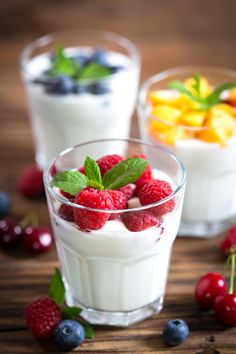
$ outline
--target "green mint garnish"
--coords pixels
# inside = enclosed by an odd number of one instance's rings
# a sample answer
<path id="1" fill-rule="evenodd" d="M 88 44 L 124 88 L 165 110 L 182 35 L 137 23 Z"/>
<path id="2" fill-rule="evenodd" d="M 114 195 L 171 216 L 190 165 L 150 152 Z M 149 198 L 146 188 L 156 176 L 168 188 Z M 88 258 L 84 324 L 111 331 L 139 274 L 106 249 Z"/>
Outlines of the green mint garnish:
<path id="1" fill-rule="evenodd" d="M 84 166 L 86 174 L 86 175 L 88 179 L 98 183 L 98 184 L 102 184 L 102 179 L 100 169 L 96 161 L 91 158 L 87 156 L 85 162 Z"/>
<path id="2" fill-rule="evenodd" d="M 111 71 L 110 69 L 101 65 L 97 63 L 90 63 L 81 69 L 81 70 L 78 77 L 80 81 L 81 80 L 97 79 L 104 78 L 110 76 L 112 72 Z"/>
<path id="3" fill-rule="evenodd" d="M 62 314 L 62 318 L 65 319 L 73 319 L 78 316 L 79 316 L 82 311 L 82 309 L 77 307 L 71 306 L 73 307 L 67 307 L 63 309 Z"/>
<path id="4" fill-rule="evenodd" d="M 103 184 L 101 184 L 95 181 L 91 180 L 89 180 L 87 184 L 88 187 L 91 187 L 95 189 L 101 190 L 105 189 L 104 188 Z"/>
<path id="5" fill-rule="evenodd" d="M 52 181 L 52 185 L 59 188 L 65 192 L 70 193 L 70 194 L 75 196 L 79 191 L 87 186 L 88 178 L 83 174 L 77 171 L 69 170 L 67 171 L 59 172 L 59 173 L 55 175 Z"/>
<path id="6" fill-rule="evenodd" d="M 144 159 L 140 158 L 129 158 L 125 160 L 124 160 L 115 166 L 105 174 L 103 180 L 103 184 L 105 189 L 118 189 L 130 183 L 134 182 L 139 178 L 146 168 L 148 164 L 148 161 Z"/>
<path id="7" fill-rule="evenodd" d="M 205 97 L 201 97 L 200 95 L 201 75 L 196 73 L 193 77 L 195 81 L 192 87 L 195 89 L 196 94 L 194 94 L 186 88 L 182 82 L 180 81 L 176 81 L 170 82 L 169 87 L 169 88 L 174 89 L 184 94 L 188 97 L 193 101 L 198 103 L 199 105 L 199 109 L 207 110 L 208 109 L 217 104 L 221 102 L 220 96 L 223 91 L 236 87 L 236 83 L 226 83 L 219 86 L 215 88 L 215 89 L 212 93 Z"/>
<path id="8" fill-rule="evenodd" d="M 79 64 L 75 59 L 67 57 L 65 53 L 64 48 L 61 44 L 58 44 L 56 48 L 55 56 L 52 61 L 52 67 L 49 73 L 50 76 L 66 75 L 72 77 L 76 77 L 79 70 Z"/>
<path id="9" fill-rule="evenodd" d="M 49 289 L 49 296 L 54 299 L 55 302 L 59 305 L 63 304 L 65 299 L 65 289 L 64 284 L 62 279 L 61 274 L 58 268 L 56 268 L 55 271 L 55 273 L 52 279 Z"/>

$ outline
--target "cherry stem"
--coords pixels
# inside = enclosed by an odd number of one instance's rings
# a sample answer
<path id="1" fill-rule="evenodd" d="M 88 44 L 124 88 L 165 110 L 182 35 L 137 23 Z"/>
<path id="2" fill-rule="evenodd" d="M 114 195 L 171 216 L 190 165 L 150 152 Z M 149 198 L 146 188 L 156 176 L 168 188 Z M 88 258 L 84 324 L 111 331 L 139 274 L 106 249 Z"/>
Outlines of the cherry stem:
<path id="1" fill-rule="evenodd" d="M 38 217 L 35 211 L 30 211 L 30 212 L 26 214 L 24 218 L 19 222 L 19 225 L 23 228 L 24 228 L 30 225 L 34 227 L 37 227 L 38 225 Z"/>
<path id="2" fill-rule="evenodd" d="M 229 294 L 233 294 L 234 292 L 234 285 L 235 269 L 236 260 L 236 256 L 234 253 L 230 256 L 231 264 L 231 268 L 230 279 L 229 290 Z"/>

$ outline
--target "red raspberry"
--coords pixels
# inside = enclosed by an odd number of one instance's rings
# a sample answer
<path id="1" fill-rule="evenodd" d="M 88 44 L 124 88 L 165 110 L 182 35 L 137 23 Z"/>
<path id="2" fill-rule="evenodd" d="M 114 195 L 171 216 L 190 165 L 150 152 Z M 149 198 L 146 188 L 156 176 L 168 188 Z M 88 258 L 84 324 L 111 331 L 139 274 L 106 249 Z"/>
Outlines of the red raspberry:
<path id="1" fill-rule="evenodd" d="M 114 204 L 112 198 L 107 190 L 102 191 L 90 188 L 85 188 L 80 191 L 75 198 L 74 203 L 87 207 L 91 208 L 95 208 L 103 210 L 110 210 L 114 209 Z M 80 230 L 84 231 L 97 230 L 103 227 L 108 219 L 109 219 L 110 215 L 109 213 L 105 213 L 94 211 L 86 210 L 75 208 L 74 213 L 75 222 L 78 226 Z"/>
<path id="2" fill-rule="evenodd" d="M 227 255 L 228 255 L 232 252 L 236 250 L 236 225 L 235 225 L 231 227 L 225 235 L 225 237 L 221 244 L 220 243 L 220 248 L 223 253 Z"/>
<path id="3" fill-rule="evenodd" d="M 19 179 L 18 180 L 18 189 L 22 195 L 23 195 L 29 198 L 37 198 L 43 195 L 44 193 L 43 176 L 43 172 L 36 166 L 29 166 L 24 169 L 20 175 Z"/>
<path id="4" fill-rule="evenodd" d="M 60 217 L 67 221 L 72 222 L 74 221 L 74 211 L 73 207 L 70 206 L 65 204 L 62 204 L 59 209 L 58 213 Z"/>
<path id="5" fill-rule="evenodd" d="M 149 212 L 145 211 L 140 211 L 142 212 L 128 212 L 123 215 L 122 216 L 122 220 L 125 225 L 129 231 L 136 232 L 142 231 L 151 227 L 155 226 L 159 227 L 161 223 L 159 219 L 154 215 Z"/>
<path id="6" fill-rule="evenodd" d="M 128 201 L 126 196 L 122 191 L 116 190 L 109 190 L 109 193 L 112 198 L 114 206 L 114 209 L 118 210 L 121 209 L 126 209 L 128 205 Z"/>
<path id="7" fill-rule="evenodd" d="M 129 201 L 133 196 L 134 195 L 135 185 L 133 184 L 129 184 L 125 186 L 120 188 L 119 190 L 118 188 L 118 190 L 123 192 L 126 196 Z"/>
<path id="8" fill-rule="evenodd" d="M 106 172 L 116 165 L 117 164 L 124 160 L 124 159 L 122 156 L 114 154 L 115 155 L 107 155 L 101 158 L 96 161 L 98 163 L 101 173 L 102 176 L 104 176 Z"/>
<path id="9" fill-rule="evenodd" d="M 153 180 L 154 179 L 148 179 L 143 181 L 142 181 L 138 183 L 136 183 L 136 187 L 134 191 L 134 195 L 137 197 L 139 197 L 139 193 L 142 188 L 144 185 L 146 183 Z"/>
<path id="10" fill-rule="evenodd" d="M 85 175 L 85 173 L 86 175 L 85 170 L 84 166 L 83 166 L 79 168 L 78 171 L 83 174 Z"/>
<path id="11" fill-rule="evenodd" d="M 172 187 L 171 186 L 168 182 L 160 180 L 151 180 L 143 185 L 143 186 L 139 193 L 139 197 L 141 205 L 148 205 L 160 201 L 168 196 L 173 193 Z M 175 207 L 175 203 L 174 199 L 172 199 L 160 205 L 153 208 L 152 207 L 152 212 L 154 212 L 156 216 L 161 216 L 172 211 Z"/>
<path id="12" fill-rule="evenodd" d="M 69 193 L 62 190 L 60 190 L 61 195 L 70 200 L 71 201 L 73 201 L 74 200 L 74 196 Z"/>
<path id="13" fill-rule="evenodd" d="M 46 339 L 52 336 L 55 328 L 61 320 L 61 314 L 60 310 L 56 304 L 51 298 L 45 297 L 46 298 L 41 298 L 34 301 L 27 305 L 26 306 L 24 312 L 24 317 L 27 325 L 29 329 L 36 338 L 41 339 Z"/>
<path id="14" fill-rule="evenodd" d="M 149 163 L 144 171 L 135 183 L 138 187 L 138 185 L 142 185 L 144 182 L 145 181 L 150 180 L 152 177 L 152 172 L 150 163 Z M 144 154 L 136 154 L 138 155 L 134 155 L 131 157 L 136 157 L 141 158 L 147 160 L 148 160 L 147 156 Z"/>

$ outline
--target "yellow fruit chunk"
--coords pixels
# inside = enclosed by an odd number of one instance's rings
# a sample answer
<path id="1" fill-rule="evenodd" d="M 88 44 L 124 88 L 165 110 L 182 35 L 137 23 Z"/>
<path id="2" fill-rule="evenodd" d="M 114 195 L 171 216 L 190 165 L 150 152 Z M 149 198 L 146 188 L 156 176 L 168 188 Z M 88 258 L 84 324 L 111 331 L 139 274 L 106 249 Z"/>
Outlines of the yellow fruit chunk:
<path id="1" fill-rule="evenodd" d="M 228 112 L 225 104 L 219 104 L 210 109 L 208 114 L 206 118 L 204 126 L 208 129 L 202 131 L 198 134 L 198 138 L 208 142 L 217 142 L 221 144 L 221 145 L 225 145 L 228 139 L 233 136 L 236 126 L 236 122 L 232 114 Z"/>
<path id="2" fill-rule="evenodd" d="M 152 115 L 153 115 L 159 119 L 165 121 L 172 123 L 177 123 L 178 119 L 182 114 L 181 110 L 178 109 L 167 105 L 160 105 L 158 106 L 153 108 L 152 111 Z"/>
<path id="3" fill-rule="evenodd" d="M 179 92 L 178 92 L 174 90 L 159 90 L 157 91 L 151 91 L 149 94 L 149 99 L 152 105 L 155 106 L 164 104 L 166 105 L 170 105 L 172 106 L 177 104 L 180 96 Z"/>
<path id="4" fill-rule="evenodd" d="M 200 88 L 199 93 L 200 91 L 200 97 L 205 97 L 209 95 L 212 91 L 212 88 L 208 82 L 207 79 L 201 76 L 200 81 Z M 189 78 L 184 81 L 184 83 L 185 87 L 190 91 L 191 91 L 193 95 L 195 95 L 197 94 L 196 90 L 194 86 L 196 84 L 196 80 L 193 78 Z"/>
<path id="5" fill-rule="evenodd" d="M 236 87 L 232 89 L 231 89 L 229 93 L 229 97 L 227 97 L 231 100 L 232 98 L 232 100 L 236 100 Z"/>
<path id="6" fill-rule="evenodd" d="M 186 125 L 194 127 L 201 127 L 203 124 L 206 117 L 206 112 L 204 111 L 189 111 L 191 112 L 186 112 L 186 113 L 182 115 L 179 121 L 180 124 Z"/>
<path id="7" fill-rule="evenodd" d="M 179 140 L 186 138 L 184 129 L 178 126 L 174 127 L 168 126 L 166 124 L 165 129 L 159 130 L 157 130 L 153 121 L 153 119 L 149 127 L 149 132 L 150 136 L 156 140 L 163 142 L 163 143 L 173 145 Z"/>
<path id="8" fill-rule="evenodd" d="M 181 94 L 175 106 L 183 112 L 186 112 L 190 110 L 198 109 L 199 107 L 199 103 L 190 99 L 190 98 L 183 94 Z"/>

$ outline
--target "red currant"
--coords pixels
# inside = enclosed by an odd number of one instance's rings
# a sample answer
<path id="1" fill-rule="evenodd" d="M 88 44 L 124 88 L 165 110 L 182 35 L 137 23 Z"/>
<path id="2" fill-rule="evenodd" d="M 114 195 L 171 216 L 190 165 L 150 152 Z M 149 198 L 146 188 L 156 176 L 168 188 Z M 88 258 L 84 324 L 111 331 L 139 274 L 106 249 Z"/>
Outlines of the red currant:
<path id="1" fill-rule="evenodd" d="M 23 236 L 23 244 L 26 250 L 30 252 L 30 253 L 37 254 L 45 253 L 49 251 L 52 245 L 53 241 L 53 237 L 51 232 L 49 228 L 45 227 L 39 227 L 33 228 L 35 227 L 28 226 L 25 230 Z"/>
<path id="2" fill-rule="evenodd" d="M 1 246 L 5 248 L 9 248 L 16 247 L 21 241 L 23 233 L 23 229 L 12 220 L 13 219 L 7 218 L 9 219 L 4 219 L 0 220 L 0 242 Z"/>
<path id="3" fill-rule="evenodd" d="M 213 306 L 215 298 L 219 295 L 223 295 L 227 292 L 227 288 L 225 279 L 218 273 L 214 272 L 210 272 L 202 276 L 198 281 L 195 288 L 195 297 L 196 301 L 201 308 L 201 309 L 206 310 L 210 310 Z"/>
<path id="4" fill-rule="evenodd" d="M 227 325 L 236 325 L 236 293 L 231 294 L 227 293 L 227 294 L 217 296 L 214 303 L 214 312 L 217 318 L 223 323 Z"/>

